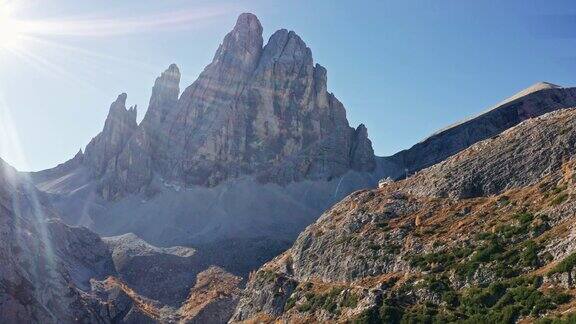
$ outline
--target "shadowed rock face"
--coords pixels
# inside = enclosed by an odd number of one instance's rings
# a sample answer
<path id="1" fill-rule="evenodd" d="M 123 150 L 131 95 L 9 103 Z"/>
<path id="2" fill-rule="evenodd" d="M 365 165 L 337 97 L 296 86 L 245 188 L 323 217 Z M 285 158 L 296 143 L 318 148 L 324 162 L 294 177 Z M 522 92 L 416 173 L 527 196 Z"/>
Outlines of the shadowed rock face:
<path id="1" fill-rule="evenodd" d="M 59 221 L 32 184 L 0 159 L 0 311 L 2 323 L 69 323 L 77 321 L 88 323 L 104 323 L 111 319 L 99 315 L 100 311 L 106 308 L 96 300 L 91 300 L 85 293 L 90 290 L 90 279 L 98 280 L 115 273 L 110 253 L 99 237 L 85 228 L 70 227 Z"/>
<path id="2" fill-rule="evenodd" d="M 204 261 L 197 256 L 194 249 L 183 247 L 160 248 L 150 245 L 133 234 L 129 233 L 121 236 L 104 238 L 112 253 L 112 257 L 120 278 L 132 289 L 139 294 L 171 306 L 179 306 L 186 298 L 190 289 L 193 285 L 199 272 L 207 268 Z"/>
<path id="3" fill-rule="evenodd" d="M 65 225 L 52 210 L 50 205 L 27 178 L 0 160 L 0 323 L 172 323 L 179 322 L 204 323 L 207 319 L 222 324 L 230 317 L 238 299 L 240 278 L 205 264 L 191 248 L 182 247 L 160 248 L 150 245 L 132 234 L 102 240 L 98 235 L 85 228 Z"/>

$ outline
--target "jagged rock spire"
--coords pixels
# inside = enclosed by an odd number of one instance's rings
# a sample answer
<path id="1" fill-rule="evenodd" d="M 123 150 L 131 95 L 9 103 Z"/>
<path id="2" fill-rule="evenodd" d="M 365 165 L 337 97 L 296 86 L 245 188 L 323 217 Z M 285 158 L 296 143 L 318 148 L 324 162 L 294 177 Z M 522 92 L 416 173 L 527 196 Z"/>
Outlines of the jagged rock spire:
<path id="1" fill-rule="evenodd" d="M 168 114 L 176 105 L 180 91 L 179 85 L 181 76 L 180 70 L 176 64 L 171 64 L 160 76 L 156 78 L 149 103 L 148 109 L 142 123 L 143 127 L 150 130 L 159 128 L 161 123 L 163 122 Z"/>
<path id="2" fill-rule="evenodd" d="M 236 68 L 240 74 L 251 73 L 256 66 L 260 57 L 262 51 L 263 41 L 262 34 L 263 30 L 259 20 L 254 14 L 248 13 L 243 13 L 238 18 L 236 24 L 231 32 L 226 35 L 222 43 L 215 54 L 214 59 L 211 65 L 213 67 L 217 66 L 223 69 Z"/>
<path id="3" fill-rule="evenodd" d="M 86 161 L 92 168 L 93 172 L 97 175 L 101 175 L 106 169 L 111 159 L 113 159 L 121 153 L 125 145 L 137 128 L 137 107 L 132 107 L 126 110 L 126 101 L 127 97 L 126 93 L 122 93 L 118 97 L 111 105 L 104 127 L 102 132 L 95 137 L 91 141 L 87 146 L 85 152 L 85 157 Z"/>

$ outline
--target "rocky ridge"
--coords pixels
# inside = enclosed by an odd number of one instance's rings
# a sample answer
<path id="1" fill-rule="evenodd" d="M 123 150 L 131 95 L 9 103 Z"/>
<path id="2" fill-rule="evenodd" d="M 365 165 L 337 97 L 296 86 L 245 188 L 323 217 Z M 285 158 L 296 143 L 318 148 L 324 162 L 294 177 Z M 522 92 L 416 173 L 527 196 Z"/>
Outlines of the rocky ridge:
<path id="1" fill-rule="evenodd" d="M 230 316 L 238 300 L 240 278 L 231 275 L 220 269 L 212 268 L 197 260 L 193 249 L 183 247 L 157 248 L 130 234 L 119 237 L 102 239 L 96 234 L 83 227 L 73 227 L 64 224 L 44 197 L 32 184 L 27 177 L 0 160 L 0 286 L 0 323 L 148 323 L 169 322 L 196 323 L 204 318 L 216 319 L 223 316 L 227 319 L 212 323 L 225 323 Z M 202 304 L 194 306 L 195 312 L 188 311 L 184 314 L 184 305 L 191 306 L 190 298 L 200 289 L 203 296 L 210 296 Z M 211 280 L 221 282 L 222 285 L 202 284 Z M 226 305 L 228 312 L 222 312 L 219 305 Z"/>
<path id="2" fill-rule="evenodd" d="M 402 181 L 385 183 L 380 189 L 358 191 L 336 205 L 302 233 L 290 249 L 252 274 L 234 315 L 232 322 L 337 322 L 354 321 L 362 323 L 433 322 L 531 322 L 540 317 L 561 317 L 573 311 L 575 303 L 571 278 L 575 265 L 573 236 L 576 129 L 576 108 L 551 113 L 523 122 L 498 136 L 478 143 L 447 160 Z M 470 182 L 480 189 L 468 191 Z"/>
<path id="3" fill-rule="evenodd" d="M 436 164 L 478 142 L 497 135 L 527 119 L 533 118 L 552 111 L 576 106 L 576 88 L 565 88 L 546 82 L 540 82 L 521 91 L 479 115 L 450 126 L 439 131 L 407 150 L 402 151 L 385 158 L 385 163 L 389 165 L 390 175 L 394 178 L 404 177 L 406 173 L 411 174 L 425 168 Z"/>

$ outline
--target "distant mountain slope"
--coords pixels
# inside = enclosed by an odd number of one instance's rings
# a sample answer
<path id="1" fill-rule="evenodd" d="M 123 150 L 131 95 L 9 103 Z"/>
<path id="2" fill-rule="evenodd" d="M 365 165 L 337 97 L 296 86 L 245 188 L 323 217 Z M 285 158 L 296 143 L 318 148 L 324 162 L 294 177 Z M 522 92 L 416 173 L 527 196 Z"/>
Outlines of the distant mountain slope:
<path id="1" fill-rule="evenodd" d="M 576 88 L 565 88 L 545 82 L 540 82 L 518 93 L 485 112 L 481 114 L 450 126 L 439 131 L 407 150 L 402 151 L 384 159 L 390 170 L 390 175 L 395 178 L 404 176 L 406 171 L 410 174 L 440 162 L 479 141 L 495 136 L 525 120 L 556 110 L 576 106 Z"/>
<path id="2" fill-rule="evenodd" d="M 358 191 L 336 205 L 302 233 L 290 249 L 252 275 L 232 321 L 340 322 L 353 321 L 364 323 L 437 322 L 496 323 L 533 322 L 536 318 L 562 316 L 572 311 L 575 304 L 574 285 L 576 247 L 574 243 L 576 140 L 576 108 L 549 113 L 521 123 L 498 136 L 478 143 L 448 159 L 405 180 L 384 184 L 380 189 Z"/>

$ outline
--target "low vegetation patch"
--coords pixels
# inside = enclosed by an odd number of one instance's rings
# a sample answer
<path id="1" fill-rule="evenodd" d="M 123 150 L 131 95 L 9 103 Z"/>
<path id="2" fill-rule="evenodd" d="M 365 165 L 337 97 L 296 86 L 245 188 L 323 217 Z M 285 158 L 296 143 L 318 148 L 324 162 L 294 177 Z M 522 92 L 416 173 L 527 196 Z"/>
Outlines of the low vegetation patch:
<path id="1" fill-rule="evenodd" d="M 576 265 L 576 251 L 568 256 L 564 259 L 548 272 L 548 276 L 556 273 L 564 273 L 572 271 L 572 270 Z"/>
<path id="2" fill-rule="evenodd" d="M 339 315 L 342 307 L 354 308 L 358 305 L 359 299 L 358 295 L 351 291 L 345 291 L 345 288 L 341 287 L 335 287 L 326 292 L 314 292 L 311 285 L 303 287 L 299 287 L 295 293 L 288 299 L 284 307 L 285 310 L 295 308 L 300 312 L 314 312 L 322 309 L 332 314 Z"/>
<path id="3" fill-rule="evenodd" d="M 571 296 L 560 292 L 552 291 L 545 293 L 539 290 L 543 278 L 537 277 L 519 277 L 513 279 L 498 281 L 486 287 L 474 287 L 458 291 L 453 290 L 445 280 L 428 280 L 430 287 L 443 292 L 442 304 L 426 303 L 414 305 L 406 304 L 407 300 L 398 295 L 394 298 L 385 299 L 379 307 L 368 310 L 356 318 L 355 323 L 448 323 L 452 322 L 463 323 L 515 323 L 519 318 L 528 317 L 536 317 L 556 308 L 560 305 L 570 301 Z"/>

